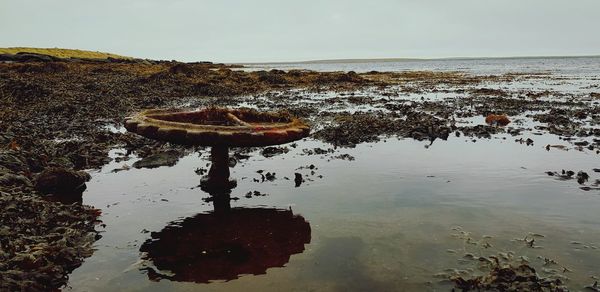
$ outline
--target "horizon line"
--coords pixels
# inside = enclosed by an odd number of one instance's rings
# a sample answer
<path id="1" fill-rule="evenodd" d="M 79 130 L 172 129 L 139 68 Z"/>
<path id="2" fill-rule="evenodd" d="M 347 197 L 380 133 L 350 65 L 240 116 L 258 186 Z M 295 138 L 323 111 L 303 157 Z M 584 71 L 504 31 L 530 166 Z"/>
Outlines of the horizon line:
<path id="1" fill-rule="evenodd" d="M 419 61 L 433 61 L 456 60 L 467 60 L 490 59 L 544 59 L 567 58 L 599 58 L 600 54 L 596 55 L 541 55 L 537 56 L 533 55 L 517 56 L 502 56 L 480 57 L 450 57 L 428 58 L 414 58 L 408 57 L 404 58 L 398 57 L 384 58 L 351 58 L 329 59 L 319 59 L 296 61 L 278 61 L 256 62 L 225 62 L 225 64 L 253 65 L 268 64 L 300 64 L 337 63 L 359 63 L 376 61 L 381 62 Z"/>

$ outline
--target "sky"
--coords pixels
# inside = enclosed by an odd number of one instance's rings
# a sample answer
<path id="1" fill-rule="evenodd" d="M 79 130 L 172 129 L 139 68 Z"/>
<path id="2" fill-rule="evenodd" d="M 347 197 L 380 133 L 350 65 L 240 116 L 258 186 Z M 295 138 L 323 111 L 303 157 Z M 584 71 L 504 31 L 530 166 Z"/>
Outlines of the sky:
<path id="1" fill-rule="evenodd" d="M 242 62 L 264 62 L 359 58 L 423 58 L 600 55 L 600 0 L 329 0 L 309 0 L 295 1 L 273 0 L 128 0 L 0 0 L 0 47 L 58 47 L 102 51 L 143 58 L 186 61 Z"/>

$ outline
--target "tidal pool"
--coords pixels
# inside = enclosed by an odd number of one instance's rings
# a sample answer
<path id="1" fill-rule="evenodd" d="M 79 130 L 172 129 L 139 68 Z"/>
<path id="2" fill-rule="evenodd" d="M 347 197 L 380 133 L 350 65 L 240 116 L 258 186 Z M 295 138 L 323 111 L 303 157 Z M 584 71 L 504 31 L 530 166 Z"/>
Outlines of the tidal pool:
<path id="1" fill-rule="evenodd" d="M 491 139 L 481 139 L 474 143 L 468 139 L 454 137 L 425 148 L 429 143 L 391 138 L 381 142 L 361 144 L 354 148 L 336 148 L 311 139 L 300 140 L 288 153 L 265 159 L 258 149 L 232 168 L 231 175 L 239 182 L 232 194 L 231 208 L 259 208 L 287 209 L 310 223 L 311 237 L 303 252 L 292 254 L 284 267 L 274 267 L 259 275 L 239 275 L 238 279 L 198 283 L 164 279 L 150 280 L 146 267 L 152 267 L 152 261 L 144 261 L 140 246 L 154 234 L 175 222 L 213 211 L 212 203 L 203 201 L 209 196 L 197 187 L 201 177 L 194 171 L 199 167 L 207 168 L 209 152 L 191 153 L 174 166 L 151 169 L 133 169 L 115 173 L 111 171 L 136 161 L 113 162 L 94 174 L 84 195 L 84 203 L 103 209 L 102 220 L 106 226 L 100 240 L 96 242 L 97 252 L 70 276 L 69 290 L 78 291 L 114 290 L 127 291 L 203 290 L 210 291 L 339 291 L 450 290 L 451 284 L 441 278 L 448 273 L 477 273 L 476 265 L 463 259 L 466 253 L 485 256 L 510 251 L 529 260 L 541 275 L 556 275 L 568 277 L 567 284 L 576 290 L 592 283 L 600 274 L 600 231 L 597 227 L 600 220 L 600 191 L 583 191 L 575 181 L 560 181 L 546 175 L 545 171 L 562 169 L 585 170 L 596 178 L 591 169 L 598 167 L 596 154 L 583 151 L 546 150 L 544 145 L 562 143 L 552 136 L 537 136 L 533 146 L 513 142 L 515 137 L 498 135 Z M 276 180 L 263 182 L 259 170 L 276 174 Z M 329 149 L 329 153 L 309 156 L 306 151 L 314 148 Z M 306 181 L 297 188 L 294 183 L 294 172 L 301 173 Z M 486 248 L 466 241 L 465 234 L 475 241 L 486 241 L 492 246 Z M 526 236 L 535 237 L 535 249 L 521 241 Z M 246 194 L 254 190 L 266 195 L 246 198 Z M 347 153 L 355 160 L 334 158 Z M 545 265 L 544 258 L 550 259 L 557 264 Z"/>
<path id="2" fill-rule="evenodd" d="M 231 177 L 238 180 L 232 195 L 231 208 L 240 214 L 218 219 L 210 198 L 199 186 L 203 171 L 209 170 L 209 149 L 189 153 L 174 166 L 151 169 L 128 169 L 138 158 L 109 164 L 93 172 L 82 202 L 102 209 L 103 236 L 96 244 L 97 251 L 71 274 L 68 291 L 450 291 L 454 285 L 447 280 L 451 276 L 472 277 L 486 274 L 478 257 L 508 257 L 512 263 L 529 263 L 541 277 L 560 279 L 573 291 L 582 290 L 600 278 L 600 191 L 592 186 L 600 178 L 598 152 L 573 145 L 573 141 L 595 142 L 593 134 L 570 141 L 548 133 L 548 125 L 534 119 L 534 115 L 563 107 L 597 108 L 598 71 L 594 66 L 600 58 L 538 61 L 517 60 L 496 62 L 462 61 L 471 73 L 478 75 L 538 71 L 543 73 L 514 79 L 497 78 L 491 81 L 455 85 L 427 83 L 427 79 L 385 88 L 364 88 L 354 92 L 292 90 L 226 99 L 189 99 L 188 107 L 212 105 L 243 106 L 262 110 L 295 108 L 306 110 L 316 132 L 334 121 L 337 113 L 359 112 L 386 115 L 394 112 L 394 106 L 420 104 L 421 111 L 441 111 L 444 106 L 430 108 L 422 105 L 440 101 L 454 110 L 451 119 L 459 125 L 477 125 L 483 123 L 487 100 L 466 98 L 481 89 L 497 89 L 513 100 L 529 100 L 530 109 L 519 109 L 510 117 L 519 132 L 511 134 L 494 134 L 491 139 L 450 135 L 447 141 L 420 141 L 391 137 L 342 149 L 311 138 L 286 145 L 288 152 L 270 157 L 262 156 L 260 148 L 249 152 L 249 158 L 240 158 L 231 170 Z M 564 170 L 588 172 L 590 191 L 584 191 L 575 179 L 562 180 L 545 173 Z M 152 255 L 151 242 L 168 237 L 160 255 L 167 256 L 165 262 Z M 415 69 L 456 70 L 455 60 L 438 66 L 434 61 Z M 591 116 L 577 122 L 589 130 L 597 129 L 597 117 Z M 388 68 L 369 64 L 351 67 L 359 71 Z M 409 70 L 410 63 L 398 63 L 393 71 Z M 286 232 L 275 221 L 293 221 Z M 115 149 L 110 155 L 123 159 L 125 151 Z M 170 257 L 184 259 L 179 266 L 168 261 Z M 577 102 L 569 103 L 543 104 L 548 100 Z M 349 69 L 323 65 L 327 71 Z M 296 173 L 305 180 L 296 188 Z M 275 180 L 264 179 L 267 172 L 275 174 Z M 245 242 L 247 249 L 239 249 L 239 242 Z M 218 220 L 230 223 L 218 228 Z M 471 115 L 459 115 L 472 110 Z M 242 150 L 233 148 L 231 154 Z"/>

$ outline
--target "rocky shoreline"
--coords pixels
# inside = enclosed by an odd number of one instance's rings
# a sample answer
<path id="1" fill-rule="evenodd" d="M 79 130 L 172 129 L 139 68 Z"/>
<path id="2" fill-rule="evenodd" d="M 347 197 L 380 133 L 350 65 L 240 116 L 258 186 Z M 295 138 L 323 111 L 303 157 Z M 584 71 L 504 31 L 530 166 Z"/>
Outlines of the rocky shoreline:
<path id="1" fill-rule="evenodd" d="M 518 136 L 524 130 L 560 136 L 571 147 L 597 154 L 600 150 L 600 109 L 598 105 L 599 94 L 570 95 L 558 92 L 511 91 L 487 87 L 488 83 L 543 78 L 553 80 L 554 76 L 509 74 L 494 76 L 477 76 L 456 72 L 406 72 L 392 73 L 316 72 L 299 70 L 243 71 L 235 66 L 207 63 L 187 63 L 141 60 L 68 60 L 26 55 L 11 59 L 0 55 L 0 205 L 0 290 L 57 290 L 67 283 L 68 274 L 93 252 L 93 242 L 99 238 L 101 211 L 76 201 L 87 178 L 81 170 L 100 168 L 110 161 L 109 150 L 119 147 L 142 158 L 152 157 L 169 150 L 173 157 L 184 154 L 184 148 L 150 140 L 116 130 L 127 115 L 145 108 L 218 105 L 223 106 L 236 106 L 243 102 L 264 110 L 286 110 L 311 122 L 316 130 L 313 137 L 337 146 L 350 147 L 360 143 L 377 141 L 386 135 L 432 142 L 447 139 L 450 135 L 463 136 L 473 140 L 490 138 L 500 133 Z M 482 121 L 490 114 L 507 115 L 512 120 L 508 126 L 460 123 L 461 119 L 478 119 Z M 407 100 L 395 97 L 406 95 L 424 95 L 435 92 L 458 94 L 457 98 L 436 100 L 421 99 Z M 340 105 L 369 106 L 369 110 L 352 112 L 330 110 Z M 334 92 L 334 98 L 307 102 L 313 92 Z M 369 89 L 386 98 L 373 99 L 368 95 Z M 518 119 L 529 119 L 539 124 L 532 127 Z M 549 95 L 560 97 L 555 100 L 543 99 Z"/>
<path id="2" fill-rule="evenodd" d="M 277 71 L 248 73 L 231 70 L 233 66 L 207 63 L 150 62 L 146 60 L 65 60 L 43 55 L 23 54 L 11 57 L 0 57 L 0 92 L 0 225 L 2 234 L 0 260 L 0 290 L 48 291 L 59 289 L 67 283 L 68 274 L 93 252 L 93 242 L 99 238 L 98 218 L 101 211 L 89 206 L 81 205 L 81 187 L 90 176 L 80 170 L 98 168 L 110 161 L 108 151 L 119 145 L 141 157 L 149 157 L 167 148 L 182 152 L 180 147 L 147 140 L 130 134 L 111 131 L 108 127 L 120 124 L 126 115 L 143 108 L 165 107 L 178 104 L 185 98 L 195 96 L 201 99 L 212 97 L 227 98 L 231 96 L 283 88 L 307 86 L 355 87 L 369 82 L 354 74 L 340 73 L 322 74 L 311 72 L 289 72 Z"/>

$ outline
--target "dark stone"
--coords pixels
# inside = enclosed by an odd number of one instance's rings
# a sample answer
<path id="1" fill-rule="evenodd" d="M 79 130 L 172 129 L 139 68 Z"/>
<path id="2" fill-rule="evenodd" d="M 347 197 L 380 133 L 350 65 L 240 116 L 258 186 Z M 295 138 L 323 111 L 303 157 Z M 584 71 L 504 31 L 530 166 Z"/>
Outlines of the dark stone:
<path id="1" fill-rule="evenodd" d="M 273 173 L 267 172 L 265 175 L 265 179 L 269 181 L 274 181 L 276 178 L 276 174 L 274 171 Z"/>
<path id="2" fill-rule="evenodd" d="M 22 175 L 18 175 L 6 172 L 7 173 L 0 173 L 0 186 L 23 186 L 28 187 L 32 186 L 31 181 L 26 177 Z"/>
<path id="3" fill-rule="evenodd" d="M 287 153 L 290 150 L 286 147 L 265 147 L 261 152 L 261 153 L 263 156 L 268 158 L 271 157 L 281 154 Z"/>
<path id="4" fill-rule="evenodd" d="M 302 176 L 303 175 L 299 173 L 295 173 L 295 177 L 294 181 L 295 183 L 295 187 L 299 187 L 302 183 L 304 181 Z"/>
<path id="5" fill-rule="evenodd" d="M 29 168 L 24 159 L 12 151 L 3 151 L 5 152 L 0 152 L 0 166 L 2 166 L 12 171 L 17 172 L 28 172 Z"/>
<path id="6" fill-rule="evenodd" d="M 589 176 L 586 172 L 582 171 L 579 171 L 577 174 L 577 180 L 579 184 L 583 184 L 589 180 Z"/>
<path id="7" fill-rule="evenodd" d="M 60 60 L 60 58 L 54 57 L 49 55 L 33 53 L 20 52 L 14 55 L 10 54 L 0 54 L 0 61 L 24 62 L 49 62 L 56 61 Z"/>
<path id="8" fill-rule="evenodd" d="M 169 72 L 172 74 L 180 74 L 188 76 L 190 76 L 194 73 L 194 69 L 191 65 L 184 63 L 177 63 L 169 68 Z"/>
<path id="9" fill-rule="evenodd" d="M 74 168 L 75 166 L 68 158 L 64 157 L 57 157 L 51 160 L 48 164 L 49 166 L 54 167 L 70 168 Z"/>
<path id="10" fill-rule="evenodd" d="M 271 84 L 287 84 L 288 82 L 283 75 L 285 75 L 285 72 L 278 70 L 272 70 L 270 71 L 259 71 L 255 73 L 259 76 L 258 77 L 259 81 Z"/>
<path id="11" fill-rule="evenodd" d="M 86 188 L 85 183 L 91 179 L 91 176 L 87 173 L 82 171 L 78 171 L 62 168 L 47 168 L 36 178 L 35 189 L 42 194 L 80 194 Z"/>
<path id="12" fill-rule="evenodd" d="M 146 157 L 134 163 L 133 167 L 138 169 L 143 168 L 156 168 L 162 166 L 174 166 L 178 161 L 181 154 L 179 151 L 173 150 L 157 153 Z"/>

